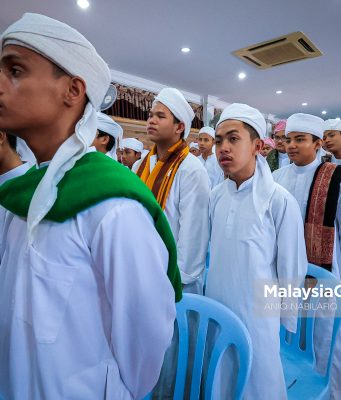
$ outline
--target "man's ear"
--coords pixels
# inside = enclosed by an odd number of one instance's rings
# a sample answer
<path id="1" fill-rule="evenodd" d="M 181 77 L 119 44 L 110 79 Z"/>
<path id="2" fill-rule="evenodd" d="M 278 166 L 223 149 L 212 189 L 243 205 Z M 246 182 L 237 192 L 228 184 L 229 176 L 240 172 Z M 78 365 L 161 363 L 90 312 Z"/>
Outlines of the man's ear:
<path id="1" fill-rule="evenodd" d="M 315 150 L 317 151 L 321 148 L 322 144 L 322 140 L 320 139 L 319 139 L 314 142 L 315 146 Z"/>
<path id="2" fill-rule="evenodd" d="M 176 134 L 184 134 L 185 128 L 185 124 L 183 122 L 179 122 L 178 124 L 178 128 L 176 130 Z"/>
<path id="3" fill-rule="evenodd" d="M 4 141 L 5 143 L 6 138 L 6 134 L 4 132 L 0 131 L 0 145 L 3 145 Z"/>
<path id="4" fill-rule="evenodd" d="M 97 141 L 102 145 L 106 146 L 108 144 L 109 140 L 109 135 L 103 135 L 105 136 L 101 136 L 97 137 Z"/>
<path id="5" fill-rule="evenodd" d="M 77 77 L 66 77 L 68 78 L 68 82 L 66 90 L 64 97 L 64 101 L 67 106 L 71 107 L 78 104 L 83 103 L 86 97 L 86 85 L 84 81 L 84 80 L 79 77 L 75 76 Z"/>
<path id="6" fill-rule="evenodd" d="M 259 154 L 262 149 L 263 149 L 264 145 L 264 141 L 261 139 L 257 139 L 259 138 L 255 139 L 255 146 L 256 154 Z"/>

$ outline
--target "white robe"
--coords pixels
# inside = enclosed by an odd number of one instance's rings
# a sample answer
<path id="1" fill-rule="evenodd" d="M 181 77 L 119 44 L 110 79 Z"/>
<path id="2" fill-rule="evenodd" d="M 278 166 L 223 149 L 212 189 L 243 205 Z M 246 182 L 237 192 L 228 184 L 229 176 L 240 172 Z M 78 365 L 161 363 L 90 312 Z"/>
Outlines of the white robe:
<path id="1" fill-rule="evenodd" d="M 287 191 L 273 182 L 270 170 L 263 157 L 259 157 L 254 176 L 240 185 L 238 190 L 234 181 L 227 179 L 213 190 L 210 199 L 211 231 L 211 257 L 207 280 L 206 295 L 226 305 L 243 321 L 249 331 L 253 346 L 253 358 L 250 379 L 247 385 L 245 399 L 274 399 L 279 400 L 286 399 L 286 391 L 280 356 L 280 341 L 279 337 L 280 321 L 292 332 L 296 329 L 296 315 L 280 315 L 281 300 L 277 298 L 266 299 L 261 295 L 255 297 L 255 288 L 263 289 L 265 279 L 272 284 L 285 285 L 290 281 L 298 283 L 303 280 L 306 273 L 307 265 L 302 222 L 296 201 Z M 261 190 L 273 184 L 273 191 L 269 198 L 258 199 L 258 204 L 254 203 Z M 269 303 L 274 311 L 267 312 L 265 307 Z M 264 175 L 260 178 L 260 163 L 262 163 Z M 259 302 L 256 312 L 256 298 Z M 263 200 L 265 207 L 261 212 Z"/>
<path id="2" fill-rule="evenodd" d="M 210 190 L 209 187 L 209 179 L 205 169 L 197 158 L 190 153 L 180 165 L 175 177 L 166 202 L 165 214 L 170 224 L 177 246 L 178 260 L 178 264 L 181 274 L 182 282 L 185 286 L 183 291 L 201 294 L 202 292 L 207 250 L 209 237 L 209 224 L 208 207 Z M 150 158 L 150 172 L 155 167 L 157 160 L 156 154 Z M 133 170 L 135 173 L 143 160 L 139 160 L 140 162 L 134 164 Z"/>
<path id="3" fill-rule="evenodd" d="M 281 168 L 285 166 L 290 164 L 290 160 L 287 153 L 284 153 L 278 152 L 279 168 Z"/>
<path id="4" fill-rule="evenodd" d="M 336 159 L 334 155 L 332 155 L 332 157 L 331 162 L 338 165 L 341 165 L 341 159 Z"/>
<path id="5" fill-rule="evenodd" d="M 11 400 L 27 400 L 68 399 L 78 400 L 111 399 L 123 400 L 138 399 L 147 394 L 157 381 L 165 352 L 171 340 L 175 315 L 174 291 L 167 276 L 168 254 L 165 245 L 156 231 L 151 217 L 142 205 L 133 200 L 117 198 L 104 201 L 80 213 L 63 223 L 57 223 L 44 220 L 39 225 L 36 239 L 31 247 L 27 244 L 27 221 L 6 211 L 0 272 L 0 398 Z"/>
<path id="6" fill-rule="evenodd" d="M 296 199 L 300 208 L 303 222 L 305 218 L 310 188 L 316 170 L 320 163 L 319 159 L 315 158 L 313 162 L 305 166 L 297 166 L 293 163 L 286 167 L 273 172 L 274 179 L 291 193 Z M 326 318 L 320 318 L 317 323 L 315 333 L 315 348 L 317 359 L 317 369 L 320 373 L 324 373 L 327 362 L 327 355 L 329 352 L 331 330 L 331 326 Z M 340 279 L 341 269 L 341 192 L 340 191 L 335 221 L 335 227 L 334 246 L 332 266 L 332 273 Z M 337 338 L 336 345 L 334 349 L 334 358 L 331 372 L 332 390 L 332 398 L 338 399 L 341 398 L 341 330 Z"/>
<path id="7" fill-rule="evenodd" d="M 205 160 L 201 155 L 197 157 L 202 163 L 206 170 L 208 174 L 210 180 L 211 186 L 210 184 L 211 188 L 212 189 L 224 180 L 224 173 L 222 169 L 220 167 L 215 154 L 214 153 L 210 155 L 209 155 L 207 159 Z"/>

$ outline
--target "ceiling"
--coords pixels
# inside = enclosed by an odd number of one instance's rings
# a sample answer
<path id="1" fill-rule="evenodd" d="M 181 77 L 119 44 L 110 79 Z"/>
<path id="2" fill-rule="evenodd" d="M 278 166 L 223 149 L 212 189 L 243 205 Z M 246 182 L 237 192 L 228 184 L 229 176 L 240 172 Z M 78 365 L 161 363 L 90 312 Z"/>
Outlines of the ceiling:
<path id="1" fill-rule="evenodd" d="M 201 95 L 211 95 L 227 102 L 244 102 L 256 107 L 263 112 L 285 117 L 295 112 L 308 112 L 321 116 L 321 110 L 327 110 L 326 118 L 341 117 L 341 0 L 195 0 L 90 0 L 90 7 L 86 10 L 79 9 L 75 0 L 42 1 L 38 0 L 12 0 L 0 9 L 0 32 L 26 12 L 39 12 L 66 22 L 82 32 L 94 45 L 112 69 L 120 71 Z M 266 70 L 257 70 L 232 55 L 232 51 L 295 31 L 303 31 L 325 55 L 318 58 L 295 62 Z M 192 51 L 186 54 L 179 52 L 182 46 L 189 46 Z M 242 71 L 248 76 L 242 81 L 236 76 Z M 275 94 L 276 90 L 283 90 L 281 95 Z M 303 107 L 301 102 L 307 102 L 309 106 Z"/>

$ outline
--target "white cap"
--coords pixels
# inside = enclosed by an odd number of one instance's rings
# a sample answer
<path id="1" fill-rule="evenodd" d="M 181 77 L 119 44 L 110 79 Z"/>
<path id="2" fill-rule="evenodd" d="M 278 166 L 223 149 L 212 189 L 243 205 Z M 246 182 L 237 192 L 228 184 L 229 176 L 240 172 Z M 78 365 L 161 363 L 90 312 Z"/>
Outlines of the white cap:
<path id="1" fill-rule="evenodd" d="M 125 138 L 127 139 L 123 139 L 121 148 L 122 147 L 123 149 L 128 148 L 126 149 L 131 149 L 137 152 L 141 152 L 142 154 L 143 148 L 143 143 L 140 141 L 134 138 Z"/>
<path id="2" fill-rule="evenodd" d="M 97 112 L 97 128 L 103 132 L 104 132 L 110 135 L 116 139 L 117 139 L 121 138 L 123 134 L 123 130 L 121 126 L 117 123 L 109 116 L 101 112 Z"/>
<path id="3" fill-rule="evenodd" d="M 325 121 L 325 131 L 329 130 L 333 131 L 333 130 L 337 131 L 341 131 L 341 120 L 337 119 L 329 119 Z"/>
<path id="4" fill-rule="evenodd" d="M 225 108 L 222 113 L 216 127 L 217 128 L 219 124 L 226 120 L 237 120 L 246 123 L 254 128 L 262 140 L 266 137 L 266 122 L 264 116 L 260 112 L 260 111 L 245 104 L 237 103 L 233 103 Z"/>
<path id="5" fill-rule="evenodd" d="M 193 142 L 192 141 L 189 145 L 190 150 L 192 148 L 199 149 L 198 143 Z"/>
<path id="6" fill-rule="evenodd" d="M 205 133 L 212 137 L 214 140 L 215 136 L 215 132 L 214 128 L 213 128 L 209 126 L 204 126 L 204 127 L 200 129 L 199 134 L 199 135 Z"/>
<path id="7" fill-rule="evenodd" d="M 285 130 L 285 134 L 287 137 L 290 132 L 298 132 L 305 133 L 317 136 L 321 139 L 323 139 L 323 135 L 325 128 L 325 122 L 322 118 L 309 114 L 299 113 L 295 113 L 288 118 Z"/>
<path id="8" fill-rule="evenodd" d="M 157 101 L 165 105 L 179 121 L 184 123 L 185 127 L 184 136 L 185 140 L 187 138 L 190 132 L 192 120 L 193 120 L 195 115 L 191 107 L 183 95 L 178 89 L 172 88 L 163 88 L 160 92 L 155 98 L 153 102 L 153 106 Z"/>

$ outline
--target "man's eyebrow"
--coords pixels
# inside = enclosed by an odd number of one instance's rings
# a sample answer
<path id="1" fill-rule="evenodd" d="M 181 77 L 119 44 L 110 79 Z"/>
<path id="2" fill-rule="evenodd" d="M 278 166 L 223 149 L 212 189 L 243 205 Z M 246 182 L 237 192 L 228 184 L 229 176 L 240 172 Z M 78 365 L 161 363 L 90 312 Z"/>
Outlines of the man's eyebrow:
<path id="1" fill-rule="evenodd" d="M 11 54 L 7 54 L 1 57 L 0 60 L 1 63 L 8 63 L 12 61 L 23 61 L 25 58 L 23 56 L 13 53 L 9 53 Z"/>
<path id="2" fill-rule="evenodd" d="M 232 134 L 239 133 L 239 131 L 235 129 L 232 129 L 228 131 L 223 133 L 224 134 L 216 134 L 215 137 L 222 137 L 224 135 L 228 135 Z"/>

